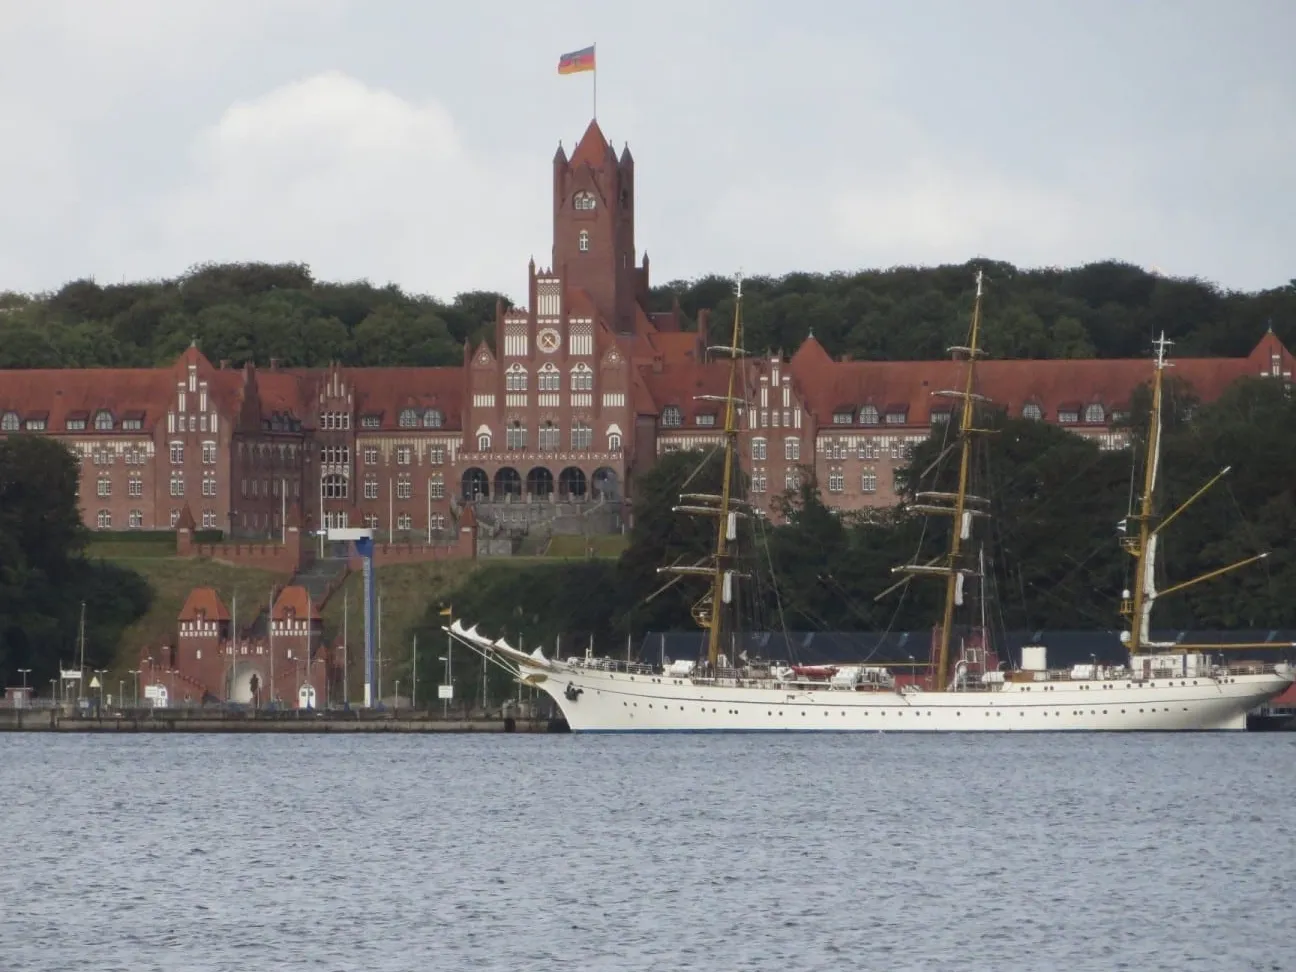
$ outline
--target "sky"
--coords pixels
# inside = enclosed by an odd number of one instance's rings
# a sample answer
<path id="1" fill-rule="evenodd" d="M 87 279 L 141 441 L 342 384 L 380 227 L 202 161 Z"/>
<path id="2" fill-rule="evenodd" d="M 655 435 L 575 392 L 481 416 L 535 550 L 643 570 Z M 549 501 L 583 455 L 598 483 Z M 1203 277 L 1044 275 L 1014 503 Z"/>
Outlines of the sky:
<path id="1" fill-rule="evenodd" d="M 772 274 L 959 262 L 981 255 L 1031 268 L 1116 259 L 1245 291 L 1280 286 L 1296 276 L 1296 5 L 1279 0 L 815 0 L 660 0 L 638 5 L 597 0 L 40 0 L 0 0 L 0 113 L 6 134 L 0 156 L 0 291 L 46 292 L 79 277 L 106 283 L 174 276 L 199 263 L 254 260 L 307 262 L 319 280 L 370 280 L 444 298 L 479 288 L 524 297 L 528 257 L 545 266 L 551 246 L 551 161 L 559 140 L 570 150 L 593 114 L 591 74 L 557 75 L 558 55 L 597 42 L 597 121 L 618 150 L 627 142 L 636 158 L 638 251 L 650 253 L 655 283 L 719 273 Z"/>

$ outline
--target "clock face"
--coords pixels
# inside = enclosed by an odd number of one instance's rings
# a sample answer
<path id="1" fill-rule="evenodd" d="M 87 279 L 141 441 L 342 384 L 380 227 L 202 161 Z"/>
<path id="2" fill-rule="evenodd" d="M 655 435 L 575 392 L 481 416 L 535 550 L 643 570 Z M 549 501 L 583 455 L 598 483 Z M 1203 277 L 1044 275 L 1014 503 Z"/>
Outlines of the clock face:
<path id="1" fill-rule="evenodd" d="M 542 352 L 549 353 L 555 352 L 559 347 L 561 338 L 557 330 L 550 328 L 546 328 L 539 331 L 537 335 L 537 346 Z"/>

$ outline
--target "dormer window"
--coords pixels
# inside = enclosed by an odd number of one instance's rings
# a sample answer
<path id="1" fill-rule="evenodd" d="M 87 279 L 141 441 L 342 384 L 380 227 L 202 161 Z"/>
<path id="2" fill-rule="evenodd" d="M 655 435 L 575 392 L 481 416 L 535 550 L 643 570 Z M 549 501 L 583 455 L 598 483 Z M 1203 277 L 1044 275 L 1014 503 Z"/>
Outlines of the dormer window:
<path id="1" fill-rule="evenodd" d="M 369 415 L 364 415 L 361 420 L 361 428 L 376 429 L 381 427 L 381 415 L 371 414 Z"/>
<path id="2" fill-rule="evenodd" d="M 1058 422 L 1064 424 L 1073 424 L 1079 422 L 1079 414 L 1078 410 L 1072 409 L 1060 409 L 1058 413 Z"/>
<path id="3" fill-rule="evenodd" d="M 1086 406 L 1084 412 L 1084 422 L 1092 424 L 1100 424 L 1104 422 L 1105 418 L 1105 412 L 1104 408 L 1101 404 L 1093 403 Z"/>
<path id="4" fill-rule="evenodd" d="M 875 425 L 879 424 L 879 413 L 877 408 L 872 405 L 862 405 L 859 411 L 859 422 L 863 425 Z"/>
<path id="5" fill-rule="evenodd" d="M 849 425 L 853 423 L 854 419 L 854 413 L 852 409 L 837 409 L 832 416 L 832 421 L 834 425 Z"/>
<path id="6" fill-rule="evenodd" d="M 400 428 L 414 428 L 418 426 L 419 422 L 419 414 L 414 408 L 406 408 L 399 413 L 398 424 Z"/>
<path id="7" fill-rule="evenodd" d="M 1041 407 L 1035 403 L 1028 403 L 1023 406 L 1021 414 L 1023 419 L 1038 421 L 1042 419 L 1043 415 Z"/>
<path id="8" fill-rule="evenodd" d="M 444 423 L 443 413 L 439 409 L 429 408 L 423 413 L 423 428 L 441 428 Z"/>
<path id="9" fill-rule="evenodd" d="M 593 211 L 596 207 L 596 199 L 593 193 L 583 190 L 574 194 L 573 201 L 573 209 L 580 211 Z"/>
<path id="10" fill-rule="evenodd" d="M 695 417 L 695 421 L 698 426 L 705 426 L 710 427 L 716 425 L 716 418 L 715 414 L 707 413 L 699 414 Z"/>
<path id="11" fill-rule="evenodd" d="M 69 431 L 85 431 L 87 424 L 87 414 L 82 412 L 69 414 L 65 420 L 65 428 Z"/>
<path id="12" fill-rule="evenodd" d="M 586 230 L 581 230 L 578 235 L 578 248 L 580 252 L 588 252 L 590 248 L 590 233 Z"/>
<path id="13" fill-rule="evenodd" d="M 15 411 L 4 412 L 2 419 L 0 417 L 0 431 L 9 432 L 19 431 L 21 424 L 20 415 Z"/>
<path id="14" fill-rule="evenodd" d="M 907 409 L 893 407 L 887 411 L 885 418 L 886 424 L 891 425 L 902 425 L 906 423 L 907 417 Z"/>
<path id="15" fill-rule="evenodd" d="M 937 410 L 933 410 L 930 415 L 930 420 L 931 424 L 943 424 L 948 422 L 950 417 L 950 411 L 947 409 L 941 409 Z"/>
<path id="16" fill-rule="evenodd" d="M 47 426 L 47 419 L 43 415 L 31 417 L 26 420 L 25 427 L 27 431 L 45 431 Z"/>
<path id="17" fill-rule="evenodd" d="M 678 427 L 682 425 L 682 414 L 680 408 L 674 405 L 664 407 L 661 417 L 661 423 L 663 427 Z"/>
<path id="18" fill-rule="evenodd" d="M 94 427 L 96 431 L 111 431 L 114 427 L 114 420 L 111 412 L 104 410 L 99 410 L 94 417 Z"/>

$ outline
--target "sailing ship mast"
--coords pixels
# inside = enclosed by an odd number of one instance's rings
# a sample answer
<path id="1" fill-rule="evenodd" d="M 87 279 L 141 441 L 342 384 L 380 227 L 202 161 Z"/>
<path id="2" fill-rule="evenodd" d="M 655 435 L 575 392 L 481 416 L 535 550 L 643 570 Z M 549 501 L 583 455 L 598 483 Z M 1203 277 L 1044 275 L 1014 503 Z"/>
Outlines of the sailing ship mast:
<path id="1" fill-rule="evenodd" d="M 975 426 L 975 402 L 989 400 L 974 392 L 976 359 L 983 354 L 979 346 L 984 273 L 979 270 L 976 276 L 976 293 L 967 346 L 948 348 L 955 360 L 966 360 L 963 390 L 943 390 L 932 394 L 961 400 L 958 432 L 959 442 L 959 468 L 957 493 L 921 492 L 916 495 L 919 502 L 908 507 L 913 512 L 950 516 L 952 521 L 949 545 L 944 555 L 927 564 L 908 564 L 892 569 L 896 572 L 919 576 L 940 576 L 946 579 L 945 597 L 931 688 L 939 692 L 946 687 L 950 666 L 950 643 L 955 607 L 962 604 L 964 581 L 967 576 L 977 576 L 977 572 L 964 564 L 964 542 L 971 538 L 971 523 L 974 516 L 987 516 L 985 499 L 968 493 L 973 436 L 988 432 Z"/>
<path id="2" fill-rule="evenodd" d="M 742 346 L 742 279 L 739 275 L 736 285 L 736 296 L 731 338 L 729 344 L 708 347 L 708 352 L 726 355 L 729 359 L 726 394 L 722 396 L 708 395 L 696 396 L 696 400 L 722 403 L 724 407 L 722 474 L 721 490 L 718 495 L 694 493 L 681 495 L 682 504 L 673 508 L 675 512 L 716 517 L 715 542 L 709 565 L 660 567 L 659 572 L 704 576 L 709 579 L 709 591 L 693 608 L 693 617 L 707 632 L 707 665 L 712 673 L 716 670 L 724 627 L 725 606 L 733 602 L 734 581 L 742 575 L 733 570 L 730 543 L 737 539 L 736 523 L 739 515 L 746 515 L 746 511 L 736 508 L 746 505 L 735 497 L 735 477 L 737 458 L 739 409 L 746 404 L 745 398 L 735 394 L 738 390 L 739 363 L 745 354 Z"/>
<path id="3" fill-rule="evenodd" d="M 1173 343 L 1162 333 L 1153 343 L 1155 352 L 1152 396 L 1145 461 L 1143 490 L 1138 513 L 1131 512 L 1119 526 L 1122 534 L 1121 546 L 1136 559 L 1134 591 L 1124 591 L 1119 612 L 1130 620 L 1130 629 L 1126 637 L 1127 647 L 1131 658 L 1147 648 L 1173 647 L 1177 650 L 1274 647 L 1269 643 L 1239 643 L 1224 645 L 1192 645 L 1177 643 L 1171 646 L 1150 643 L 1150 613 L 1156 599 L 1266 558 L 1267 552 L 1252 556 L 1158 592 L 1155 585 L 1156 553 L 1160 531 L 1232 470 L 1226 466 L 1162 521 L 1154 525 L 1154 506 L 1159 468 L 1163 425 L 1163 377 L 1165 369 L 1171 366 L 1166 352 Z M 1137 523 L 1137 536 L 1129 536 L 1129 521 Z"/>

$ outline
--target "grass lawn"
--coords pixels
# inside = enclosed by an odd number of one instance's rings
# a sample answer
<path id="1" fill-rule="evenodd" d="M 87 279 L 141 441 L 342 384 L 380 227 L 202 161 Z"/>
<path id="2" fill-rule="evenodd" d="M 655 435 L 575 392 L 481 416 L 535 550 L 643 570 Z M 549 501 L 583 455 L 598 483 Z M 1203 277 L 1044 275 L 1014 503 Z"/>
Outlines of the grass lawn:
<path id="1" fill-rule="evenodd" d="M 548 558 L 584 559 L 588 556 L 587 547 L 592 545 L 594 558 L 618 558 L 628 544 L 629 536 L 617 534 L 603 534 L 590 536 L 572 535 L 556 535 L 551 538 L 544 554 Z"/>

